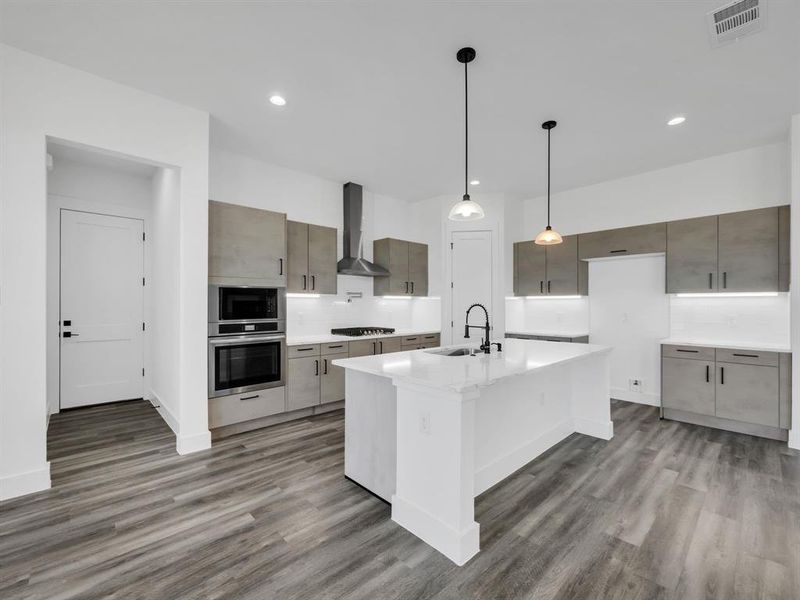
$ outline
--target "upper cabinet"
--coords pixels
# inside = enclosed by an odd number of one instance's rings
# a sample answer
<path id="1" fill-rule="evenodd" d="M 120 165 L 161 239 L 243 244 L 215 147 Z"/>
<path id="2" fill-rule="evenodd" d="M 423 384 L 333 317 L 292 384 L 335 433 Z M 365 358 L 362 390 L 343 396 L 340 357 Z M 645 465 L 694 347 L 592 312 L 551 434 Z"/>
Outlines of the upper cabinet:
<path id="1" fill-rule="evenodd" d="M 667 224 L 666 293 L 705 292 L 752 292 L 789 291 L 788 269 L 789 206 L 767 208 L 671 222 Z"/>
<path id="2" fill-rule="evenodd" d="M 666 251 L 666 223 L 656 223 L 651 224 L 579 234 L 579 258 L 583 260 L 624 255 L 662 253 Z"/>
<path id="3" fill-rule="evenodd" d="M 428 245 L 390 238 L 384 238 L 373 242 L 373 262 L 387 269 L 391 274 L 387 277 L 374 277 L 374 295 L 397 295 L 428 296 Z"/>
<path id="4" fill-rule="evenodd" d="M 209 201 L 209 282 L 219 284 L 277 286 L 286 286 L 286 250 L 287 238 L 285 214 L 238 205 Z"/>
<path id="5" fill-rule="evenodd" d="M 514 294 L 520 296 L 571 295 L 586 295 L 588 291 L 588 263 L 579 259 L 579 237 L 574 236 L 564 236 L 561 244 L 547 246 L 537 245 L 532 241 L 514 243 Z"/>
<path id="6" fill-rule="evenodd" d="M 288 240 L 287 292 L 309 292 L 323 294 L 337 294 L 337 230 L 333 228 L 293 221 L 287 221 Z"/>

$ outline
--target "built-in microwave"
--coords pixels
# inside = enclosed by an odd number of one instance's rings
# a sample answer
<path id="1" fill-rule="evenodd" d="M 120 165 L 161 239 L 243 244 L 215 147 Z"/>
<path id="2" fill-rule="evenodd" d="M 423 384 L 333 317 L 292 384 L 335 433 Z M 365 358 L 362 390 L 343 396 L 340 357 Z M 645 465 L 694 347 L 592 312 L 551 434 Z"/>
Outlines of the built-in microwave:
<path id="1" fill-rule="evenodd" d="M 232 335 L 247 333 L 285 333 L 285 288 L 248 286 L 235 286 L 210 284 L 208 301 L 209 311 L 209 336 Z"/>
<path id="2" fill-rule="evenodd" d="M 213 337 L 209 338 L 209 346 L 208 393 L 210 398 L 281 386 L 285 385 L 286 350 L 285 335 L 248 335 Z"/>

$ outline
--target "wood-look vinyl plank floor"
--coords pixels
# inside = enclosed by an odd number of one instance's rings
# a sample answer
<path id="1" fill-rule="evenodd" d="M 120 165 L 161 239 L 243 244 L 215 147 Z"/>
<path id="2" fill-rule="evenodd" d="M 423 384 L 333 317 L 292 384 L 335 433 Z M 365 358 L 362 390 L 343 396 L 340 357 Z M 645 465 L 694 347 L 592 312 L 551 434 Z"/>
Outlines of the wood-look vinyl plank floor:
<path id="1" fill-rule="evenodd" d="M 655 408 L 614 401 L 615 438 L 607 442 L 575 434 L 476 499 L 476 520 L 481 523 L 481 552 L 461 569 L 390 520 L 390 507 L 343 477 L 344 422 L 341 411 L 279 425 L 217 441 L 212 449 L 186 456 L 176 455 L 174 435 L 147 402 L 134 401 L 67 411 L 53 416 L 47 437 L 53 489 L 0 504 L 0 599 L 296 599 L 443 600 L 486 599 L 587 600 L 800 599 L 800 454 L 778 442 L 659 419 Z"/>

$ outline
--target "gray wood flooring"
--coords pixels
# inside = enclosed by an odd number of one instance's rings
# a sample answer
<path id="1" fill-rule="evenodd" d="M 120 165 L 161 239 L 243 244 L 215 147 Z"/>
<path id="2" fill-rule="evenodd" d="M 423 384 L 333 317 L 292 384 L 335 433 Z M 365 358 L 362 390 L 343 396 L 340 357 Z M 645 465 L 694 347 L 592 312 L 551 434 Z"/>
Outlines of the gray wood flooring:
<path id="1" fill-rule="evenodd" d="M 787 449 L 785 444 L 658 419 L 654 408 L 613 402 L 616 437 L 608 443 L 575 434 L 476 500 L 476 518 L 481 524 L 481 553 L 460 569 L 389 520 L 389 506 L 343 478 L 343 414 L 337 412 L 236 436 L 215 444 L 211 450 L 183 457 L 175 454 L 173 436 L 150 405 L 140 401 L 63 412 L 51 420 L 49 442 L 53 489 L 0 504 L 0 598 L 272 599 L 317 598 L 410 599 L 526 598 L 545 599 L 800 599 L 800 454 Z"/>

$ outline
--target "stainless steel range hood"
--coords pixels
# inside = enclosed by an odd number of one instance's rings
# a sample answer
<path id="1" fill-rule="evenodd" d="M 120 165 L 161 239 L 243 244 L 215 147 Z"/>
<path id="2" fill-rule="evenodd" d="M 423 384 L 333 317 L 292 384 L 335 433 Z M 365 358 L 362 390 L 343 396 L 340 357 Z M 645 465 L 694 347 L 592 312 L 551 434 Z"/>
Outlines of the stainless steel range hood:
<path id="1" fill-rule="evenodd" d="M 344 212 L 343 227 L 343 258 L 338 262 L 337 269 L 339 274 L 373 277 L 384 277 L 390 275 L 389 271 L 383 267 L 370 262 L 363 258 L 363 239 L 362 224 L 363 190 L 362 186 L 348 181 L 343 188 L 343 208 Z"/>

